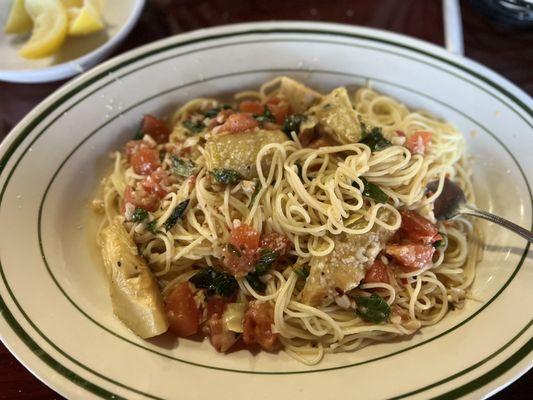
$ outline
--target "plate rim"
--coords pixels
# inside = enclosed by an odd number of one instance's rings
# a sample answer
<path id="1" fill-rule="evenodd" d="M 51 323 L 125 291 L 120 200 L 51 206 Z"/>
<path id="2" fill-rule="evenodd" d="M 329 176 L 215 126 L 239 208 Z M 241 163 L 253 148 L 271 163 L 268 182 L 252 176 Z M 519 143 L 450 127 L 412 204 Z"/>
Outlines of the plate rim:
<path id="1" fill-rule="evenodd" d="M 69 83 L 45 99 L 16 126 L 0 146 L 0 152 L 2 159 L 9 158 L 26 136 L 21 137 L 24 131 L 30 133 L 39 122 L 34 119 L 43 113 L 44 109 L 53 109 L 53 105 L 63 98 L 66 92 L 86 87 L 97 81 L 102 75 L 101 71 L 108 73 L 124 64 L 134 62 L 137 55 L 149 56 L 149 49 L 163 51 L 167 43 L 181 43 L 182 46 L 186 46 L 188 37 L 200 39 L 204 41 L 214 40 L 212 33 L 222 32 L 233 33 L 219 35 L 224 37 L 256 33 L 266 33 L 274 31 L 278 28 L 285 28 L 285 33 L 306 33 L 298 32 L 298 28 L 306 27 L 313 31 L 307 33 L 340 34 L 365 34 L 374 37 L 364 37 L 368 39 L 382 41 L 379 36 L 389 37 L 388 45 L 405 48 L 435 58 L 434 50 L 445 51 L 429 43 L 434 49 L 428 47 L 428 43 L 402 35 L 384 31 L 338 24 L 290 22 L 281 23 L 250 23 L 224 26 L 202 30 L 175 36 L 157 41 L 125 53 L 106 62 Z M 533 112 L 524 104 L 530 100 L 526 94 L 509 82 L 481 66 L 481 72 L 486 75 L 487 71 L 496 76 L 507 88 L 516 92 L 523 99 L 520 99 L 507 90 L 503 89 L 505 95 L 515 99 L 515 104 L 521 105 L 521 109 L 531 116 Z M 468 63 L 474 63 L 474 68 L 479 70 L 481 65 L 467 60 L 458 59 L 453 65 L 464 70 Z M 497 88 L 498 84 L 481 76 L 473 71 L 466 72 L 474 72 L 474 76 Z M 530 339 L 516 354 L 524 349 L 529 350 L 524 357 L 531 351 L 533 344 Z M 448 63 L 453 58 L 446 53 L 445 59 L 440 60 Z M 414 42 L 415 46 L 405 46 L 405 42 Z M 468 385 L 480 379 L 485 374 L 468 383 Z M 424 51 L 419 47 L 428 48 L 428 51 Z M 9 313 L 7 307 L 2 306 L 0 309 L 5 309 Z M 527 244 L 525 253 L 526 255 L 529 248 Z M 0 298 L 0 307 L 4 300 Z M 260 28 L 253 33 L 254 28 Z M 325 31 L 317 32 L 321 28 Z M 284 33 L 282 29 L 277 33 Z M 493 369 L 499 369 L 500 365 Z M 37 376 L 43 380 L 46 378 Z M 523 257 L 520 264 L 524 261 Z M 10 346 L 7 346 L 13 352 Z"/>

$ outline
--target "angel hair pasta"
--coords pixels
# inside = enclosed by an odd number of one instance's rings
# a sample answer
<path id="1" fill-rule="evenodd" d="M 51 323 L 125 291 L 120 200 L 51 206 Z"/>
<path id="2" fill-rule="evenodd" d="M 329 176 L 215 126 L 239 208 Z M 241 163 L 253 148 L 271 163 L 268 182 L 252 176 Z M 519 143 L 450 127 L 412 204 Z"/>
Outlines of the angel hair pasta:
<path id="1" fill-rule="evenodd" d="M 352 351 L 374 341 L 385 341 L 439 322 L 451 307 L 461 308 L 474 278 L 480 249 L 475 226 L 464 217 L 438 224 L 433 216 L 433 202 L 440 195 L 445 177 L 459 184 L 472 204 L 475 200 L 464 155 L 465 139 L 455 127 L 424 112 L 410 110 L 396 100 L 366 87 L 351 92 L 342 86 L 324 95 L 290 78 L 280 77 L 262 85 L 259 91 L 239 92 L 229 105 L 212 98 L 195 98 L 176 110 L 170 124 L 146 114 L 134 139 L 114 154 L 114 169 L 103 181 L 103 198 L 94 202 L 105 215 L 98 237 L 109 278 L 114 312 L 132 331 L 145 339 L 169 331 L 181 337 L 204 334 L 218 351 L 226 352 L 238 341 L 270 351 L 281 349 L 304 364 L 317 364 L 326 353 Z M 439 182 L 434 193 L 426 189 L 429 182 Z"/>

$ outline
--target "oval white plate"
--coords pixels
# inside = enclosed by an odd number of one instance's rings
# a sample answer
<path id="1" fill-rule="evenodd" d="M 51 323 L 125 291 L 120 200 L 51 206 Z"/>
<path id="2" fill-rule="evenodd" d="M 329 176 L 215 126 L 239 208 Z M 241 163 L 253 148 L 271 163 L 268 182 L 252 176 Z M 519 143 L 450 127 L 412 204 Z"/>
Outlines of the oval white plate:
<path id="1" fill-rule="evenodd" d="M 105 2 L 103 16 L 106 26 L 101 32 L 81 37 L 68 37 L 62 47 L 55 55 L 41 59 L 33 60 L 26 59 L 18 55 L 18 51 L 29 35 L 7 35 L 2 31 L 11 6 L 11 0 L 0 2 L 0 71 L 0 80 L 29 83 L 54 81 L 67 78 L 78 74 L 92 67 L 109 55 L 127 36 L 132 30 L 140 16 L 145 0 L 109 0 Z"/>
<path id="2" fill-rule="evenodd" d="M 113 316 L 102 267 L 92 234 L 94 228 L 88 205 L 105 169 L 109 167 L 108 153 L 132 137 L 143 113 L 166 114 L 191 97 L 226 93 L 256 86 L 277 75 L 287 74 L 325 91 L 339 85 L 361 85 L 370 80 L 375 88 L 454 122 L 466 135 L 473 160 L 475 186 L 480 206 L 530 228 L 532 224 L 531 174 L 533 145 L 531 99 L 504 79 L 473 62 L 449 55 L 443 49 L 396 34 L 339 25 L 299 23 L 261 23 L 221 27 L 173 37 L 138 49 L 107 62 L 58 90 L 27 116 L 0 146 L 0 253 L 1 339 L 32 372 L 63 395 L 74 398 L 110 397 L 168 399 L 220 398 L 243 399 L 256 398 L 327 399 L 343 397 L 377 398 L 432 397 L 436 396 L 478 398 L 498 390 L 532 366 L 531 347 L 533 307 L 533 262 L 526 241 L 488 222 L 484 227 L 488 245 L 472 292 L 480 301 L 468 301 L 465 309 L 452 312 L 439 324 L 425 329 L 408 340 L 372 345 L 354 353 L 328 355 L 321 364 L 308 368 L 284 354 L 252 354 L 245 350 L 220 355 L 208 344 L 165 337 L 145 342 L 131 333 Z"/>

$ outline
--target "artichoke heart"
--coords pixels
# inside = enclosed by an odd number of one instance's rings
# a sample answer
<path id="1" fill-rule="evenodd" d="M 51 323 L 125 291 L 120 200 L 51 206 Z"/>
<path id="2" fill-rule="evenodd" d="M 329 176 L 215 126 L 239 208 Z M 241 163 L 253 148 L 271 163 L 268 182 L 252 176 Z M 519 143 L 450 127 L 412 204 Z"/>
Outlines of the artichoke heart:
<path id="1" fill-rule="evenodd" d="M 101 239 L 102 254 L 110 284 L 110 294 L 115 315 L 129 328 L 136 334 L 142 338 L 148 338 L 164 333 L 168 328 L 168 323 L 161 294 L 154 277 L 146 262 L 138 253 L 136 246 L 121 222 L 120 218 L 116 218 L 111 224 L 102 230 Z"/>

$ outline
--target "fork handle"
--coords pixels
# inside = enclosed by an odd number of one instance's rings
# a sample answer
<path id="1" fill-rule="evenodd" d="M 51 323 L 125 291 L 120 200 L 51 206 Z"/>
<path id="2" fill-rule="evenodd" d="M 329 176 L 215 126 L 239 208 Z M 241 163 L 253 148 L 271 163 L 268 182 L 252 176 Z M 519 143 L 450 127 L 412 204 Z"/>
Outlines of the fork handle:
<path id="1" fill-rule="evenodd" d="M 530 242 L 533 242 L 533 233 L 530 231 L 522 227 L 503 218 L 488 212 L 477 209 L 469 205 L 464 205 L 461 209 L 461 214 L 469 215 L 482 218 L 490 221 L 500 225 L 510 230 L 523 237 Z"/>

